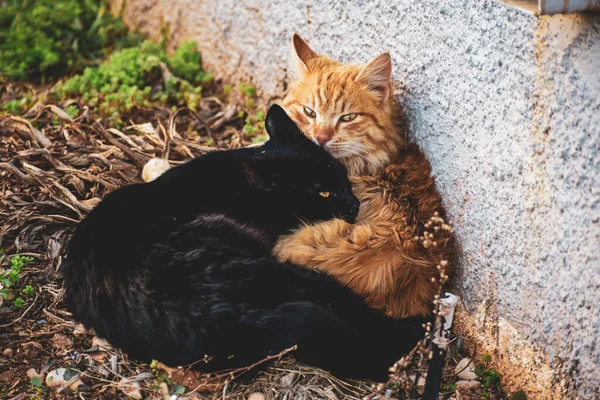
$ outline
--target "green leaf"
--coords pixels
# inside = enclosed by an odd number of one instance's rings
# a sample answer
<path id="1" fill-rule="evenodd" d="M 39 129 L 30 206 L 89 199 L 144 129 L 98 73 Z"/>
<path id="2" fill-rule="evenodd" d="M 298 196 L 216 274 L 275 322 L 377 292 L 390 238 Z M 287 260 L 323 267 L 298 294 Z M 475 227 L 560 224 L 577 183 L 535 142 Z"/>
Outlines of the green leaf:
<path id="1" fill-rule="evenodd" d="M 179 384 L 173 387 L 170 394 L 181 395 L 185 393 L 185 388 L 183 385 Z"/>
<path id="2" fill-rule="evenodd" d="M 42 381 L 40 377 L 38 376 L 34 376 L 30 379 L 30 383 L 33 387 L 40 388 L 42 387 Z"/>
<path id="3" fill-rule="evenodd" d="M 22 308 L 25 302 L 21 297 L 19 297 L 14 300 L 13 305 L 18 308 Z"/>
<path id="4" fill-rule="evenodd" d="M 22 288 L 22 293 L 28 296 L 33 296 L 33 295 L 35 292 L 32 286 L 31 285 L 27 285 L 23 290 Z"/>

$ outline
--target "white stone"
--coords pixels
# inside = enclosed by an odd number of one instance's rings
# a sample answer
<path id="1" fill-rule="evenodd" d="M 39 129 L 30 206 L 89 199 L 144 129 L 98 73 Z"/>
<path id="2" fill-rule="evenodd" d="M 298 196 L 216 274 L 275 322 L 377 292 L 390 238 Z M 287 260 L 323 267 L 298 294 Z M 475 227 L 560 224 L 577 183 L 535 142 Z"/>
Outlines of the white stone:
<path id="1" fill-rule="evenodd" d="M 46 386 L 50 388 L 59 389 L 64 387 L 68 385 L 71 389 L 75 389 L 84 383 L 78 378 L 76 373 L 71 371 L 69 374 L 67 374 L 67 368 L 58 368 L 49 372 L 46 377 Z M 66 375 L 69 375 L 69 379 L 66 379 Z"/>
<path id="2" fill-rule="evenodd" d="M 65 379 L 66 368 L 59 368 L 51 371 L 47 373 L 46 380 L 46 385 L 50 388 L 59 387 L 64 385 L 67 381 Z"/>
<path id="3" fill-rule="evenodd" d="M 170 169 L 170 165 L 168 161 L 160 158 L 152 158 L 144 165 L 142 173 L 142 177 L 145 182 L 149 182 L 157 178 L 169 169 Z"/>
<path id="4" fill-rule="evenodd" d="M 266 396 L 263 393 L 257 392 L 250 394 L 247 399 L 248 400 L 266 400 Z"/>
<path id="5" fill-rule="evenodd" d="M 471 361 L 471 359 L 467 357 L 459 361 L 454 370 L 454 374 L 458 374 L 459 379 L 469 381 L 478 379 L 475 373 L 475 365 Z"/>
<path id="6" fill-rule="evenodd" d="M 473 380 L 460 380 L 456 382 L 456 389 L 471 390 L 481 387 L 481 383 L 479 381 Z"/>

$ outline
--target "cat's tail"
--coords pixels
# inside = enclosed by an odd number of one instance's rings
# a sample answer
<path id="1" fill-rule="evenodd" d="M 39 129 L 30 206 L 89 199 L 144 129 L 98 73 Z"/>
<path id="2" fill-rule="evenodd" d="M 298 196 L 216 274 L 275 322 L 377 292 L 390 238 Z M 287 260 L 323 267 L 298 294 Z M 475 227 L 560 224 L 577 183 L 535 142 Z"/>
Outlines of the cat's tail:
<path id="1" fill-rule="evenodd" d="M 422 320 L 418 319 L 394 320 L 368 308 L 356 310 L 354 318 L 342 317 L 323 306 L 312 302 L 301 301 L 283 304 L 274 309 L 264 310 L 244 317 L 235 333 L 235 338 L 222 338 L 229 343 L 230 358 L 219 357 L 204 367 L 213 371 L 232 367 L 231 361 L 237 365 L 248 365 L 267 355 L 274 355 L 293 346 L 297 347 L 293 355 L 300 362 L 329 371 L 334 375 L 350 378 L 383 381 L 387 379 L 388 369 L 404 354 L 410 351 L 423 336 Z"/>

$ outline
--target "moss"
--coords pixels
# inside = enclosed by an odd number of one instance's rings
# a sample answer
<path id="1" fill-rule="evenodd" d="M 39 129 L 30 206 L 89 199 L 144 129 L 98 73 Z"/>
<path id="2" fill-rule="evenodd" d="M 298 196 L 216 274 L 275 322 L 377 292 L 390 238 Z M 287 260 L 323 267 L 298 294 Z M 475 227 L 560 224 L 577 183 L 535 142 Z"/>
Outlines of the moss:
<path id="1" fill-rule="evenodd" d="M 74 76 L 55 88 L 55 93 L 58 98 L 63 99 L 78 96 L 101 115 L 107 117 L 117 124 L 121 124 L 126 116 L 136 107 L 140 108 L 149 107 L 151 103 L 157 101 L 175 108 L 185 106 L 193 110 L 197 110 L 202 94 L 202 85 L 212 82 L 212 75 L 203 70 L 200 63 L 201 57 L 194 42 L 185 42 L 169 57 L 163 45 L 145 41 L 141 45 L 121 50 L 114 53 L 102 64 L 96 67 L 88 67 L 79 75 Z"/>
<path id="2" fill-rule="evenodd" d="M 111 15 L 104 0 L 0 0 L 0 75 L 14 81 L 43 81 L 66 74 L 80 71 L 87 65 L 91 65 L 104 58 L 106 53 L 114 49 L 134 45 L 140 41 L 137 35 L 129 33 L 120 19 Z"/>

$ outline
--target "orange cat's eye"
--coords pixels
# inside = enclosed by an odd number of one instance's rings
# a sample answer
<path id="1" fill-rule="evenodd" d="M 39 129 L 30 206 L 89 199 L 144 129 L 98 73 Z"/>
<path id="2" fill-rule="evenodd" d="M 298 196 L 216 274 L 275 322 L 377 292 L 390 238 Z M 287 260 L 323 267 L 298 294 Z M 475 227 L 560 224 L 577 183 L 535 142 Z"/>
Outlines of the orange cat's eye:
<path id="1" fill-rule="evenodd" d="M 340 121 L 344 122 L 348 122 L 353 120 L 357 117 L 357 113 L 349 113 L 351 114 L 347 114 L 340 117 Z"/>
<path id="2" fill-rule="evenodd" d="M 330 193 L 331 192 L 319 192 L 319 195 L 325 198 L 329 197 Z"/>
<path id="3" fill-rule="evenodd" d="M 306 115 L 312 118 L 314 118 L 316 117 L 316 113 L 311 109 L 305 106 L 304 107 L 304 111 Z"/>

